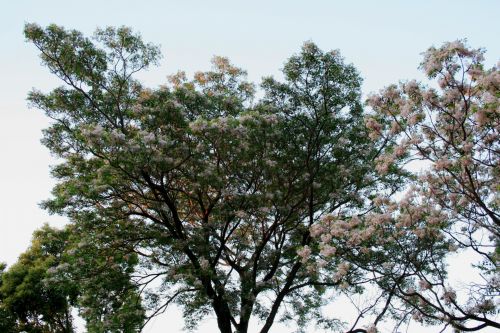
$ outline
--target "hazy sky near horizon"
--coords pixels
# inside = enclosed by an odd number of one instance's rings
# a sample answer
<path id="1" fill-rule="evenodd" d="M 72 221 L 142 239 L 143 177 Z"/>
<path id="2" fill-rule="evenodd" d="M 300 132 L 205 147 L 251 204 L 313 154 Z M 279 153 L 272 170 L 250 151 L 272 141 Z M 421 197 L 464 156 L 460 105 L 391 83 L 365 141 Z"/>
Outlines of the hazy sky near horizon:
<path id="1" fill-rule="evenodd" d="M 79 30 L 89 35 L 98 27 L 126 25 L 141 33 L 145 40 L 160 44 L 164 56 L 159 67 L 151 69 L 140 76 L 147 85 L 156 86 L 165 82 L 167 75 L 183 69 L 188 73 L 208 69 L 213 55 L 228 56 L 233 63 L 247 70 L 251 80 L 258 83 L 263 76 L 272 75 L 279 76 L 279 70 L 286 59 L 298 50 L 304 41 L 311 40 L 324 50 L 339 49 L 342 55 L 356 66 L 364 79 L 363 92 L 366 94 L 403 79 L 424 78 L 417 68 L 423 51 L 432 45 L 438 46 L 445 41 L 467 38 L 471 46 L 487 48 L 486 61 L 489 68 L 498 61 L 500 55 L 498 15 L 500 11 L 500 1 L 491 0 L 351 1 L 315 0 L 193 1 L 131 1 L 119 0 L 54 1 L 17 0 L 4 2 L 0 14 L 0 39 L 3 50 L 0 54 L 0 210 L 0 260 L 12 264 L 29 243 L 32 232 L 46 222 L 59 227 L 66 222 L 62 217 L 50 216 L 38 207 L 38 203 L 48 197 L 54 182 L 49 175 L 49 165 L 56 163 L 45 147 L 40 144 L 41 130 L 48 126 L 48 120 L 41 111 L 27 108 L 26 93 L 34 87 L 47 91 L 61 84 L 40 63 L 36 49 L 25 42 L 22 33 L 24 23 L 33 22 L 43 25 L 54 23 Z M 144 332 L 159 332 L 166 319 L 159 319 Z M 182 321 L 169 321 L 169 333 L 182 329 Z M 181 318 L 177 312 L 168 318 Z"/>

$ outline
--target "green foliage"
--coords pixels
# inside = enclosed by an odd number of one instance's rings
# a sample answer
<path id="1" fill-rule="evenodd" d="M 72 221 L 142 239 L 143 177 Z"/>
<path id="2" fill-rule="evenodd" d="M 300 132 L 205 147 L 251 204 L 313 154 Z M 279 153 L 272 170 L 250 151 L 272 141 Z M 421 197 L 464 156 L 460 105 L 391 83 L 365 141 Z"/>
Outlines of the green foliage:
<path id="1" fill-rule="evenodd" d="M 0 327 L 2 332 L 74 332 L 72 310 L 77 309 L 86 323 L 87 332 L 138 332 L 143 322 L 144 314 L 137 291 L 130 283 L 130 274 L 137 263 L 136 256 L 123 258 L 115 252 L 112 258 L 110 252 L 104 253 L 92 244 L 86 244 L 84 239 L 72 225 L 59 230 L 46 225 L 41 229 L 36 231 L 29 249 L 21 255 L 16 263 L 4 271 L 5 265 L 1 266 L 0 283 Z"/>
<path id="2" fill-rule="evenodd" d="M 16 329 L 16 323 L 14 315 L 10 309 L 6 307 L 3 301 L 4 297 L 0 292 L 0 331 L 8 333 L 12 333 L 16 332 L 15 327 Z M 6 266 L 4 263 L 0 263 L 0 289 L 2 288 L 3 280 L 3 276 Z"/>
<path id="3" fill-rule="evenodd" d="M 72 239 L 65 253 L 65 265 L 59 268 L 59 273 L 54 277 L 60 281 L 71 281 L 77 285 L 80 292 L 77 305 L 81 316 L 86 322 L 87 332 L 95 333 L 114 332 L 132 333 L 140 331 L 144 320 L 144 312 L 138 290 L 131 282 L 131 275 L 137 263 L 137 256 L 128 254 L 115 245 L 104 249 L 100 247 L 100 243 L 95 242 L 95 235 L 88 229 L 83 233 L 75 227 L 72 231 Z"/>
<path id="4" fill-rule="evenodd" d="M 215 313 L 221 332 L 247 332 L 250 317 L 257 316 L 263 321 L 262 332 L 268 332 L 276 318 L 295 319 L 303 327 L 309 314 L 321 324 L 338 327 L 338 321 L 325 319 L 319 308 L 327 301 L 325 290 L 342 288 L 353 293 L 361 291 L 366 268 L 375 256 L 359 255 L 360 248 L 338 237 L 337 257 L 324 252 L 323 241 L 311 236 L 311 229 L 333 214 L 344 220 L 373 209 L 371 200 L 378 193 L 391 193 L 404 186 L 405 174 L 396 165 L 382 176 L 375 171 L 377 144 L 368 139 L 360 98 L 361 79 L 353 66 L 346 64 L 338 52 L 323 52 L 312 43 L 305 43 L 300 52 L 285 63 L 283 83 L 268 77 L 261 83 L 265 98 L 254 102 L 254 86 L 246 80 L 246 73 L 224 58 L 215 57 L 213 71 L 197 73 L 191 81 L 181 72 L 171 77 L 171 84 L 155 89 L 144 88 L 132 75 L 154 63 L 159 59 L 158 48 L 143 42 L 127 28 L 99 30 L 93 40 L 53 25 L 45 29 L 29 23 L 25 30 L 26 38 L 40 50 L 43 63 L 66 84 L 48 93 L 33 91 L 28 97 L 32 105 L 43 110 L 54 121 L 44 133 L 43 143 L 63 162 L 52 169 L 57 182 L 51 199 L 43 204 L 50 212 L 68 215 L 74 239 L 67 261 L 67 275 L 83 279 L 78 283 L 84 290 L 79 303 L 92 331 L 135 330 L 134 324 L 145 318 L 139 300 L 153 316 L 174 302 L 183 306 L 186 317 L 194 323 L 210 311 Z"/>
<path id="5" fill-rule="evenodd" d="M 66 231 L 59 231 L 46 226 L 35 233 L 31 247 L 21 255 L 17 263 L 1 274 L 0 297 L 0 310 L 6 313 L 4 325 L 10 325 L 15 332 L 73 332 L 71 312 L 71 307 L 75 302 L 77 292 L 74 286 L 63 284 L 52 284 L 49 279 L 49 272 L 61 263 L 61 254 L 64 248 L 68 235 Z"/>

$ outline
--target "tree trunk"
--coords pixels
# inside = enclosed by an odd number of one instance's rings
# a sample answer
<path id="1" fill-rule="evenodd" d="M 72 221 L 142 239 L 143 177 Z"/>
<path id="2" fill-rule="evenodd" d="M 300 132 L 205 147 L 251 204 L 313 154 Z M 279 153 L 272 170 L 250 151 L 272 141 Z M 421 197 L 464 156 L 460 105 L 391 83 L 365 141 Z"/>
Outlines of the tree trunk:
<path id="1" fill-rule="evenodd" d="M 249 301 L 243 301 L 243 303 L 241 307 L 240 320 L 238 327 L 237 333 L 247 333 L 252 310 L 253 306 L 253 303 Z"/>
<path id="2" fill-rule="evenodd" d="M 221 333 L 232 333 L 231 317 L 229 308 L 226 302 L 221 299 L 220 297 L 216 297 L 212 302 L 213 308 L 216 314 L 218 326 Z"/>

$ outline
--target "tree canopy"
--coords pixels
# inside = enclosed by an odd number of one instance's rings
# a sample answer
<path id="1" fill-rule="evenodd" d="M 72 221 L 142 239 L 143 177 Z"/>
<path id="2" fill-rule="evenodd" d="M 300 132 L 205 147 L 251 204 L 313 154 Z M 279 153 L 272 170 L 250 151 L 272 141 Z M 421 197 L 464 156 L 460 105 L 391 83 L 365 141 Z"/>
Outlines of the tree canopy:
<path id="1" fill-rule="evenodd" d="M 49 332 L 68 333 L 73 332 L 73 325 L 71 311 L 71 306 L 75 303 L 77 292 L 74 284 L 52 284 L 47 280 L 50 270 L 54 270 L 59 266 L 68 236 L 68 232 L 55 230 L 46 226 L 35 233 L 31 247 L 21 255 L 17 263 L 10 267 L 0 275 L 0 311 L 3 315 L 0 324 L 3 332 Z"/>
<path id="2" fill-rule="evenodd" d="M 136 332 L 144 322 L 144 311 L 137 291 L 131 283 L 130 274 L 137 261 L 137 257 L 131 256 L 125 260 L 114 251 L 105 251 L 97 246 L 85 244 L 73 226 L 68 226 L 61 230 L 46 226 L 35 232 L 30 248 L 20 256 L 17 262 L 6 270 L 2 265 L 0 280 L 0 331 L 10 333 L 74 333 L 75 329 L 73 314 L 77 311 L 86 323 L 87 332 L 97 333 L 106 332 Z"/>
<path id="3" fill-rule="evenodd" d="M 396 212 L 394 223 L 403 225 L 417 223 L 422 225 L 420 233 L 424 234 L 435 226 L 439 231 L 438 237 L 448 244 L 448 253 L 456 252 L 464 258 L 470 258 L 476 274 L 473 281 L 465 285 L 454 285 L 447 275 L 447 270 L 432 252 L 425 259 L 433 268 L 430 272 L 416 268 L 392 275 L 390 279 L 406 281 L 408 287 L 402 288 L 398 286 L 395 294 L 403 299 L 417 321 L 437 320 L 443 321 L 461 331 L 473 331 L 490 326 L 500 328 L 496 317 L 500 292 L 498 264 L 499 257 L 500 215 L 499 211 L 500 197 L 500 144 L 499 135 L 500 127 L 499 94 L 500 74 L 497 67 L 487 69 L 484 65 L 484 49 L 470 49 L 464 41 L 459 40 L 428 49 L 420 66 L 429 79 L 437 79 L 436 88 L 426 86 L 413 80 L 390 86 L 369 98 L 368 103 L 375 113 L 366 121 L 373 138 L 383 138 L 383 154 L 377 159 L 377 169 L 384 174 L 395 161 L 424 160 L 428 166 L 413 183 L 403 200 L 383 200 L 381 206 L 385 210 Z M 433 243 L 429 247 L 432 251 L 437 244 Z"/>
<path id="4" fill-rule="evenodd" d="M 478 329 L 485 326 L 500 327 L 494 320 L 497 286 L 498 201 L 498 70 L 483 70 L 479 51 L 470 51 L 461 43 L 428 50 L 423 65 L 431 78 L 443 74 L 443 95 L 411 81 L 369 98 L 372 114 L 363 112 L 359 73 L 335 51 L 323 52 L 314 44 L 306 41 L 299 53 L 286 60 L 282 81 L 266 77 L 260 86 L 264 96 L 256 101 L 254 85 L 246 80 L 246 72 L 222 57 L 214 57 L 212 71 L 196 73 L 191 80 L 182 71 L 170 77 L 168 85 L 147 89 L 133 75 L 159 62 L 159 47 L 145 43 L 127 27 L 98 30 L 92 39 L 52 24 L 45 29 L 32 23 L 25 26 L 25 37 L 39 49 L 43 64 L 65 84 L 49 92 L 31 91 L 29 101 L 54 121 L 44 132 L 43 143 L 62 161 L 51 170 L 58 182 L 44 206 L 51 212 L 69 216 L 72 240 L 66 249 L 66 265 L 59 265 L 57 276 L 79 277 L 87 296 L 80 298 L 89 331 L 138 331 L 150 318 L 175 303 L 182 307 L 188 328 L 195 328 L 198 319 L 214 312 L 220 332 L 247 332 L 251 318 L 259 320 L 260 333 L 269 332 L 276 319 L 295 321 L 302 330 L 312 318 L 322 327 L 353 332 L 376 332 L 377 324 L 390 315 L 403 323 L 411 318 L 431 324 L 442 322 L 460 329 Z M 446 260 L 451 250 L 470 249 L 487 259 L 480 267 L 486 280 L 473 286 L 482 295 L 461 306 L 446 279 Z M 340 294 L 362 294 L 365 287 L 374 288 L 380 293 L 350 326 L 321 309 Z M 415 155 L 430 162 L 434 169 L 417 179 L 405 166 Z M 372 326 L 366 327 L 359 319 L 372 315 Z M 474 73 L 469 81 L 459 81 L 466 73 Z M 397 197 L 410 186 L 403 200 Z"/>

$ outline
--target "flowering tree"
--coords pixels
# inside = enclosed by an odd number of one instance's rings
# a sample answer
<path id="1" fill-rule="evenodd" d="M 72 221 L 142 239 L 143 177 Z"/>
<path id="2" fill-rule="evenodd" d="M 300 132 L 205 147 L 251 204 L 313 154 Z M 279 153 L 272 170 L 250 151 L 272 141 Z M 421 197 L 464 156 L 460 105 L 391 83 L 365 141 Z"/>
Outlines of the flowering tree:
<path id="1" fill-rule="evenodd" d="M 28 96 L 32 105 L 43 110 L 54 121 L 44 134 L 43 143 L 63 161 L 52 170 L 58 182 L 45 206 L 49 211 L 69 216 L 79 240 L 70 251 L 75 260 L 59 270 L 75 276 L 99 279 L 99 271 L 90 267 L 116 267 L 139 260 L 131 279 L 151 317 L 163 311 L 173 302 L 183 307 L 188 329 L 209 312 L 215 313 L 220 332 L 247 332 L 252 316 L 261 320 L 261 332 L 268 332 L 276 319 L 295 319 L 302 328 L 311 318 L 326 327 L 340 327 L 340 320 L 322 316 L 321 307 L 332 295 L 329 291 L 359 292 L 367 280 L 365 266 L 382 260 L 394 252 L 389 246 L 373 257 L 368 247 L 361 246 L 361 237 L 344 241 L 348 231 L 357 230 L 366 238 L 374 228 L 352 220 L 328 229 L 333 216 L 342 219 L 369 211 L 376 193 L 394 193 L 404 184 L 404 173 L 395 166 L 382 175 L 375 173 L 375 161 L 381 149 L 368 138 L 360 102 L 360 78 L 353 66 L 344 63 L 338 52 L 323 53 L 313 43 L 306 43 L 299 54 L 290 58 L 284 68 L 284 83 L 267 77 L 261 86 L 266 96 L 259 102 L 253 102 L 254 86 L 245 80 L 245 72 L 231 65 L 226 58 L 215 57 L 213 71 L 196 73 L 191 81 L 181 72 L 171 77 L 169 85 L 154 89 L 144 88 L 132 75 L 158 62 L 158 48 L 145 43 L 127 28 L 98 30 L 93 40 L 54 25 L 45 29 L 28 23 L 24 35 L 40 50 L 43 63 L 66 84 L 48 93 L 34 91 Z M 87 283 L 101 301 L 117 294 L 110 283 Z"/>
<path id="2" fill-rule="evenodd" d="M 425 167 L 402 200 L 379 199 L 379 209 L 385 211 L 396 226 L 418 226 L 414 235 L 422 241 L 430 236 L 435 238 L 428 246 L 428 255 L 420 258 L 416 255 L 395 261 L 395 267 L 381 274 L 380 284 L 405 303 L 404 311 L 419 322 L 444 323 L 462 331 L 474 331 L 488 326 L 500 328 L 496 317 L 500 292 L 498 269 L 500 225 L 499 201 L 500 177 L 500 129 L 499 94 L 500 74 L 497 67 L 486 69 L 483 64 L 483 49 L 469 49 L 463 41 L 455 41 L 438 48 L 431 47 L 425 54 L 421 67 L 430 79 L 437 79 L 437 88 L 430 88 L 414 81 L 393 85 L 370 97 L 368 101 L 374 112 L 366 121 L 372 139 L 379 143 L 382 153 L 377 159 L 377 170 L 384 175 L 396 164 L 421 161 Z M 464 258 L 472 258 L 463 265 L 473 264 L 474 274 L 469 284 L 453 285 L 442 262 L 443 256 L 458 252 Z M 419 266 L 423 260 L 430 266 L 422 271 Z"/>

